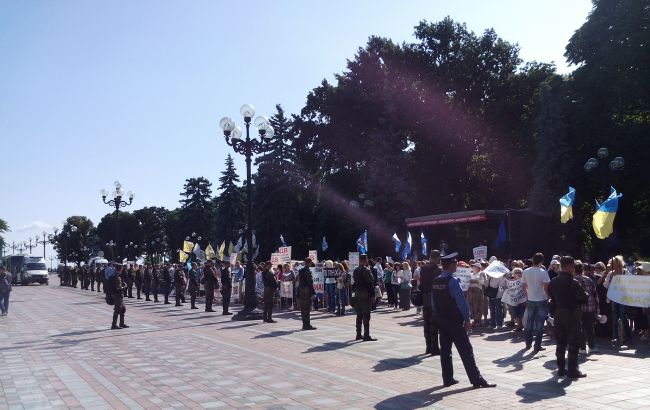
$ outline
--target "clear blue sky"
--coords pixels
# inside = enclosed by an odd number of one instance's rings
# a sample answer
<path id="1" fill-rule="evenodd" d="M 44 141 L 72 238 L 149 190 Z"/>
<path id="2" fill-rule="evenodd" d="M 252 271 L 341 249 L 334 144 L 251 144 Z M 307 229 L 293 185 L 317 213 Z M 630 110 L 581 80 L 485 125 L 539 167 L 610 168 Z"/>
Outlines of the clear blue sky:
<path id="1" fill-rule="evenodd" d="M 448 15 L 479 34 L 492 26 L 503 39 L 520 44 L 522 59 L 557 63 L 560 72 L 569 72 L 562 54 L 569 37 L 585 20 L 591 8 L 590 0 L 499 0 L 393 1 L 385 0 L 165 1 L 71 1 L 0 0 L 0 146 L 3 172 L 0 217 L 9 223 L 8 241 L 22 241 L 52 227 L 59 227 L 69 215 L 86 215 L 96 223 L 111 209 L 100 201 L 99 190 L 104 187 L 110 190 L 116 178 L 138 195 L 131 209 L 155 205 L 176 208 L 185 178 L 205 176 L 216 184 L 228 151 L 218 127 L 218 119 L 227 114 L 241 123 L 238 106 L 249 101 L 260 114 L 271 113 L 278 102 L 290 113 L 298 113 L 309 91 L 345 68 L 346 61 L 374 34 L 400 41 L 412 41 L 413 27 L 421 20 L 437 21 Z M 235 156 L 240 175 L 246 173 L 242 158 Z"/>

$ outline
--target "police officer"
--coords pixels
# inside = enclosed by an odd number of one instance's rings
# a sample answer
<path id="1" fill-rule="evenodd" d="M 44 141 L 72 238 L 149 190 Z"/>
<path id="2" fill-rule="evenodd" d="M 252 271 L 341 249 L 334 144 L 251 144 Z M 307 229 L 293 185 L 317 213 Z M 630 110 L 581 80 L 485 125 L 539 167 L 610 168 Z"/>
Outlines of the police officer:
<path id="1" fill-rule="evenodd" d="M 474 388 L 484 388 L 493 387 L 497 385 L 488 383 L 481 375 L 476 365 L 471 344 L 467 333 L 471 328 L 469 316 L 469 308 L 462 292 L 459 280 L 453 276 L 457 268 L 456 253 L 452 253 L 441 258 L 442 274 L 432 279 L 431 291 L 433 313 L 440 312 L 436 317 L 440 335 L 440 353 L 443 382 L 446 388 L 459 382 L 453 378 L 453 368 L 451 352 L 452 343 L 456 346 L 468 376 Z"/>
<path id="2" fill-rule="evenodd" d="M 151 291 L 154 297 L 154 302 L 157 303 L 159 302 L 158 296 L 159 292 L 160 282 L 160 272 L 159 265 L 155 264 L 153 269 L 152 272 L 151 287 Z"/>
<path id="3" fill-rule="evenodd" d="M 125 324 L 124 319 L 126 309 L 124 302 L 123 289 L 127 286 L 121 281 L 123 268 L 121 264 L 116 264 L 114 272 L 112 272 L 106 282 L 105 289 L 108 294 L 112 295 L 114 302 L 114 309 L 111 329 L 129 328 L 129 326 Z M 117 323 L 118 316 L 120 320 L 118 327 Z"/>
<path id="4" fill-rule="evenodd" d="M 578 370 L 578 355 L 581 332 L 581 320 L 582 312 L 581 305 L 587 302 L 588 296 L 574 277 L 575 271 L 575 263 L 573 257 L 565 256 L 560 259 L 561 271 L 558 276 L 552 279 L 549 285 L 549 292 L 551 297 L 550 310 L 554 318 L 554 330 L 556 341 L 556 360 L 558 368 L 558 376 L 565 376 L 567 372 L 565 368 L 565 354 L 568 346 L 568 377 L 573 378 L 582 378 L 587 376 Z"/>
<path id="5" fill-rule="evenodd" d="M 206 267 L 205 267 L 203 276 L 205 292 L 205 312 L 215 312 L 212 308 L 216 280 L 216 273 L 213 261 L 209 260 Z"/>
<path id="6" fill-rule="evenodd" d="M 190 294 L 191 304 L 191 309 L 199 309 L 196 306 L 196 299 L 199 288 L 199 280 L 197 268 L 197 263 L 192 261 L 191 268 L 188 273 L 188 290 Z"/>
<path id="7" fill-rule="evenodd" d="M 371 337 L 369 333 L 369 324 L 371 313 L 371 308 L 375 298 L 374 287 L 374 278 L 368 266 L 368 256 L 364 254 L 359 257 L 360 265 L 353 271 L 353 289 L 355 297 L 355 305 L 353 306 L 356 312 L 356 340 L 371 341 L 376 341 L 377 339 Z M 364 332 L 362 337 L 361 330 L 363 323 Z"/>
<path id="8" fill-rule="evenodd" d="M 277 323 L 271 318 L 274 303 L 275 293 L 279 286 L 274 274 L 272 270 L 272 266 L 271 262 L 266 262 L 262 275 L 264 287 L 263 293 L 264 311 L 263 310 L 264 315 L 263 322 L 270 323 Z"/>
<path id="9" fill-rule="evenodd" d="M 135 266 L 133 265 L 129 265 L 129 267 L 127 271 L 126 281 L 127 287 L 127 292 L 128 298 L 133 298 L 133 291 L 132 293 L 134 282 L 135 284 Z"/>
<path id="10" fill-rule="evenodd" d="M 145 294 L 145 301 L 151 301 L 150 297 L 151 289 L 152 271 L 152 267 L 151 265 L 147 265 L 145 269 L 144 267 L 144 272 L 141 277 L 142 278 L 142 282 L 141 284 L 143 293 Z"/>
<path id="11" fill-rule="evenodd" d="M 96 278 L 96 276 L 97 266 L 93 264 L 89 271 L 89 279 L 91 291 L 95 291 L 94 286 Z"/>
<path id="12" fill-rule="evenodd" d="M 101 292 L 101 286 L 103 283 L 104 279 L 105 267 L 104 265 L 101 265 L 97 267 L 96 272 L 96 277 L 95 277 L 97 284 L 97 293 Z M 105 288 L 104 286 L 104 290 L 105 292 Z"/>
<path id="13" fill-rule="evenodd" d="M 168 299 L 171 292 L 172 284 L 172 278 L 169 265 L 167 265 L 163 268 L 161 281 L 162 283 L 162 289 L 164 296 L 164 304 L 170 304 Z"/>
<path id="14" fill-rule="evenodd" d="M 302 330 L 315 330 L 317 329 L 310 324 L 310 313 L 312 297 L 316 294 L 313 284 L 313 280 L 310 268 L 312 266 L 312 262 L 311 258 L 306 258 L 304 261 L 304 267 L 298 271 L 298 302 L 300 306 L 302 324 Z"/>
<path id="15" fill-rule="evenodd" d="M 175 306 L 183 306 L 183 303 L 185 303 L 184 295 L 185 287 L 187 282 L 184 271 L 183 267 L 181 265 L 175 269 L 174 274 L 175 295 L 175 299 L 176 303 Z"/>
<path id="16" fill-rule="evenodd" d="M 419 287 L 422 294 L 422 309 L 424 328 L 424 335 L 426 346 L 425 354 L 436 356 L 440 354 L 438 338 L 438 329 L 432 307 L 431 290 L 433 279 L 439 276 L 441 272 L 440 265 L 440 251 L 434 250 L 431 252 L 429 264 L 425 265 L 420 268 L 420 280 Z"/>
<path id="17" fill-rule="evenodd" d="M 229 311 L 229 306 L 231 298 L 232 288 L 232 278 L 230 269 L 230 265 L 229 261 L 224 261 L 221 271 L 221 284 L 222 306 L 223 310 L 222 315 L 229 315 L 233 314 Z"/>

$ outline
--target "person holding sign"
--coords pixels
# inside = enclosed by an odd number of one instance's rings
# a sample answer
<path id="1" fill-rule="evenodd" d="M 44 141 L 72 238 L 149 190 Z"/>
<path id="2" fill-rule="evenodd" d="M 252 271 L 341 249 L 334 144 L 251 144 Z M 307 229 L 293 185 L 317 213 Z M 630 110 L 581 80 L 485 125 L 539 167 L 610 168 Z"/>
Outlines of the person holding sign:
<path id="1" fill-rule="evenodd" d="M 304 267 L 299 271 L 298 278 L 299 282 L 298 287 L 298 297 L 300 308 L 302 323 L 302 330 L 316 330 L 316 328 L 310 325 L 310 310 L 313 296 L 316 294 L 313 284 L 312 274 L 310 268 L 314 262 L 309 258 L 304 259 Z"/>
<path id="2" fill-rule="evenodd" d="M 445 388 L 458 383 L 453 377 L 453 368 L 451 352 L 452 343 L 456 346 L 468 376 L 474 388 L 487 388 L 496 387 L 496 384 L 490 384 L 482 377 L 474 359 L 473 350 L 467 333 L 471 328 L 468 306 L 460 286 L 459 280 L 453 276 L 457 268 L 457 252 L 441 257 L 442 273 L 432 280 L 432 306 L 437 318 L 440 335 L 440 353 L 443 381 Z"/>
<path id="3" fill-rule="evenodd" d="M 353 306 L 356 312 L 356 340 L 371 341 L 376 341 L 377 339 L 371 337 L 369 333 L 369 324 L 371 312 L 371 308 L 374 297 L 374 291 L 373 276 L 368 266 L 368 259 L 367 255 L 363 254 L 359 256 L 359 266 L 353 271 L 353 287 L 355 302 Z M 361 331 L 362 323 L 364 329 L 364 333 L 362 338 Z"/>
<path id="4" fill-rule="evenodd" d="M 573 378 L 584 378 L 586 374 L 581 373 L 578 368 L 578 353 L 581 335 L 581 325 L 580 320 L 582 313 L 581 305 L 587 302 L 588 298 L 586 293 L 574 278 L 575 271 L 574 260 L 571 256 L 565 256 L 560 259 L 561 271 L 558 276 L 550 282 L 549 291 L 551 298 L 551 312 L 554 318 L 554 331 L 556 339 L 556 358 L 559 377 L 567 375 L 565 355 L 568 346 L 568 377 Z"/>

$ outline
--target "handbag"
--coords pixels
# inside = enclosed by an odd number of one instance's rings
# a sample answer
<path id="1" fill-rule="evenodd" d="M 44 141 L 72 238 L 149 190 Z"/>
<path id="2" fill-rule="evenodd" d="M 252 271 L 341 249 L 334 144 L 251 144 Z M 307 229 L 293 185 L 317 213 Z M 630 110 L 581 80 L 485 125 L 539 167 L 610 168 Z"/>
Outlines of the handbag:
<path id="1" fill-rule="evenodd" d="M 492 299 L 496 298 L 499 290 L 499 288 L 494 288 L 489 286 L 491 278 L 489 279 L 488 280 L 488 284 L 483 290 L 484 295 L 489 298 Z"/>
<path id="2" fill-rule="evenodd" d="M 421 307 L 423 304 L 423 299 L 422 292 L 419 290 L 414 290 L 411 292 L 410 299 L 412 304 L 417 307 Z"/>

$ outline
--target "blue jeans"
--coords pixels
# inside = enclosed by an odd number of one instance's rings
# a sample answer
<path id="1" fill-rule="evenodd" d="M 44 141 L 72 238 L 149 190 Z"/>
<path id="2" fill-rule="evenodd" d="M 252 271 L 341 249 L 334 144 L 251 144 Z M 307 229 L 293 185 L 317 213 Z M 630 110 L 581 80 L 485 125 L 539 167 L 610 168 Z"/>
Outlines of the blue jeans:
<path id="1" fill-rule="evenodd" d="M 548 313 L 547 301 L 527 301 L 525 335 L 525 341 L 527 346 L 532 345 L 534 335 L 535 339 L 535 349 L 540 349 L 543 335 L 543 328 L 545 320 L 547 319 Z"/>
<path id="2" fill-rule="evenodd" d="M 0 292 L 0 312 L 4 314 L 8 313 L 9 300 L 10 292 Z"/>
<path id="3" fill-rule="evenodd" d="M 327 308 L 329 312 L 334 312 L 336 308 L 336 301 L 335 303 L 336 295 L 336 284 L 334 283 L 326 283 L 325 286 L 325 290 L 327 294 Z"/>
<path id="4" fill-rule="evenodd" d="M 628 319 L 626 306 L 618 303 L 613 302 L 611 303 L 612 319 L 612 339 L 618 339 L 618 320 L 620 319 L 622 323 L 624 332 L 625 341 L 629 341 L 632 337 Z"/>
<path id="5" fill-rule="evenodd" d="M 491 323 L 491 327 L 503 326 L 503 307 L 501 299 L 495 298 L 490 298 L 489 301 L 490 319 Z"/>
<path id="6" fill-rule="evenodd" d="M 347 306 L 348 302 L 347 288 L 342 288 L 344 289 L 337 289 L 336 292 L 336 298 L 337 312 L 341 312 L 341 315 L 345 315 L 345 307 Z"/>

